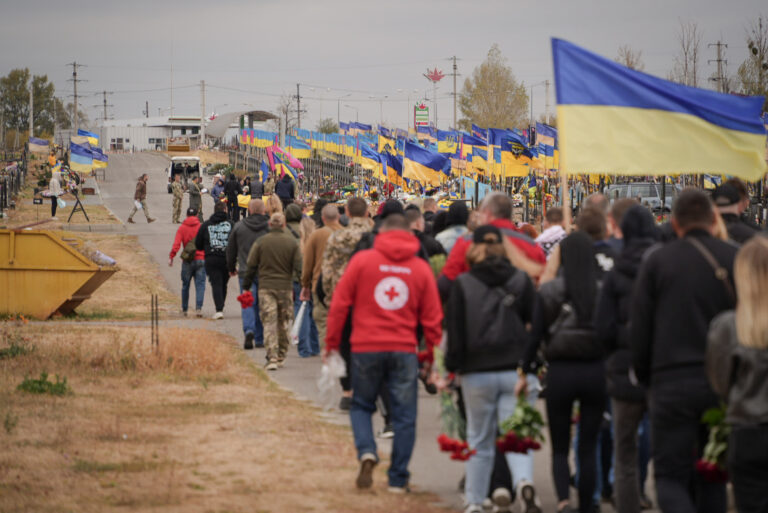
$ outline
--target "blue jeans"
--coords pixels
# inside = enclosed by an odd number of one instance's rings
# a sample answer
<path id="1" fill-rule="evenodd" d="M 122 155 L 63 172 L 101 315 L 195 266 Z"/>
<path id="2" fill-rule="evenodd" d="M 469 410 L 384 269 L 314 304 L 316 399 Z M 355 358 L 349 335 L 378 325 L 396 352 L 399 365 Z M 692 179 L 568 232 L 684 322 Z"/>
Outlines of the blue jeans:
<path id="1" fill-rule="evenodd" d="M 254 336 L 254 344 L 259 347 L 263 346 L 264 342 L 263 327 L 260 317 L 259 311 L 258 292 L 258 280 L 254 277 L 250 290 L 254 300 L 253 305 L 249 308 L 241 310 L 242 321 L 244 334 L 252 333 Z M 244 292 L 243 287 L 243 277 L 239 275 L 238 279 L 241 293 Z"/>
<path id="2" fill-rule="evenodd" d="M 206 275 L 203 260 L 195 260 L 192 262 L 186 262 L 182 261 L 181 273 L 182 287 L 181 296 L 182 294 L 182 309 L 184 313 L 188 311 L 190 283 L 194 277 L 196 300 L 196 309 L 199 310 L 203 307 Z"/>
<path id="3" fill-rule="evenodd" d="M 371 418 L 376 409 L 376 400 L 383 383 L 389 393 L 391 405 L 390 417 L 394 432 L 390 467 L 388 473 L 390 486 L 403 487 L 407 485 L 410 477 L 408 466 L 414 446 L 417 414 L 418 376 L 418 359 L 416 353 L 394 352 L 372 352 L 368 353 L 351 353 L 351 383 L 353 395 L 350 411 L 350 419 L 359 460 L 364 454 L 373 454 L 378 459 Z"/>
<path id="4" fill-rule="evenodd" d="M 312 302 L 310 299 L 307 303 L 304 317 L 299 332 L 298 354 L 301 357 L 317 356 L 320 352 L 318 331 L 312 315 Z M 299 282 L 293 282 L 294 300 L 294 320 L 297 316 L 301 305 L 300 297 L 301 289 Z"/>
<path id="5" fill-rule="evenodd" d="M 515 370 L 504 371 L 468 373 L 461 376 L 461 387 L 466 409 L 467 425 L 467 437 L 470 448 L 478 451 L 466 462 L 466 481 L 465 485 L 466 503 L 480 505 L 488 494 L 496 447 L 495 443 L 499 424 L 511 416 L 517 404 L 517 397 L 513 391 L 519 378 Z M 522 480 L 533 482 L 533 455 L 530 451 L 526 454 L 506 453 L 505 456 L 512 475 L 514 488 Z M 528 375 L 528 402 L 534 404 L 538 397 L 539 387 L 538 379 L 533 375 Z"/>

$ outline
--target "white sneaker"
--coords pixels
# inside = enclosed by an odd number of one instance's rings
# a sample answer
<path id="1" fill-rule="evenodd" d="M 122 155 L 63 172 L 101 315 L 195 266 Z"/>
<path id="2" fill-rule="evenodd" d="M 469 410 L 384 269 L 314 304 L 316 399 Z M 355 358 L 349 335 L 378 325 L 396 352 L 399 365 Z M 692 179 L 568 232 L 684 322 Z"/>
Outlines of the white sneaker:
<path id="1" fill-rule="evenodd" d="M 265 366 L 265 370 L 270 371 L 275 371 L 278 369 L 278 365 L 277 362 L 272 362 L 274 361 L 270 362 Z"/>
<path id="2" fill-rule="evenodd" d="M 483 513 L 483 509 L 482 505 L 474 504 L 470 504 L 465 507 L 464 513 Z"/>
<path id="3" fill-rule="evenodd" d="M 491 495 L 491 499 L 494 507 L 493 512 L 511 512 L 512 498 L 511 493 L 508 489 L 501 487 L 498 488 L 494 489 Z"/>
<path id="4" fill-rule="evenodd" d="M 542 513 L 541 504 L 539 499 L 537 496 L 533 483 L 523 480 L 518 483 L 517 492 L 517 498 L 520 506 L 519 508 L 521 513 Z"/>
<path id="5" fill-rule="evenodd" d="M 218 320 L 223 319 L 223 312 L 221 312 L 219 311 L 214 314 L 212 318 L 214 320 Z"/>

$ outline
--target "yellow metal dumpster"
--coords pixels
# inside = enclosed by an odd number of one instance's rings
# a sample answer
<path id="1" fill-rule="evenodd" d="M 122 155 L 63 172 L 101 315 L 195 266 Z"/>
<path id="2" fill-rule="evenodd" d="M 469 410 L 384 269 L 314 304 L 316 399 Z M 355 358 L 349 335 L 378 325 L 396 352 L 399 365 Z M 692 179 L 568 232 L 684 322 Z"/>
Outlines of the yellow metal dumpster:
<path id="1" fill-rule="evenodd" d="M 56 312 L 67 314 L 71 312 L 105 281 L 117 271 L 117 266 L 99 264 L 85 254 L 83 241 L 68 235 L 64 239 L 56 233 L 45 230 L 0 230 L 0 314 L 20 314 L 45 320 Z"/>

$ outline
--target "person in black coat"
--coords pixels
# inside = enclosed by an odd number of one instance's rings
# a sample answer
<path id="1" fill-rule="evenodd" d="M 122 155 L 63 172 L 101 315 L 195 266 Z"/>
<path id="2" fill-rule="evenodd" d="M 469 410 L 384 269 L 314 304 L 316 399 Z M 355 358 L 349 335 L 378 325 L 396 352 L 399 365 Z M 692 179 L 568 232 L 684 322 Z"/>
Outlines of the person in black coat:
<path id="1" fill-rule="evenodd" d="M 277 183 L 275 187 L 275 193 L 283 204 L 284 209 L 290 204 L 294 202 L 295 196 L 295 185 L 293 180 L 290 175 L 286 173 Z"/>
<path id="2" fill-rule="evenodd" d="M 543 352 L 548 363 L 546 403 L 552 450 L 553 475 L 558 502 L 557 511 L 572 511 L 569 504 L 570 484 L 569 454 L 571 431 L 571 418 L 575 401 L 579 401 L 579 439 L 577 451 L 580 472 L 578 485 L 579 513 L 591 513 L 593 509 L 593 498 L 597 482 L 597 443 L 606 404 L 605 377 L 602 346 L 596 336 L 593 319 L 601 280 L 606 270 L 613 266 L 613 251 L 604 241 L 607 231 L 605 213 L 588 207 L 580 215 L 576 222 L 579 230 L 569 235 L 560 243 L 561 265 L 557 277 L 541 285 L 539 292 L 541 300 L 534 314 L 532 337 L 525 354 L 524 365 L 526 372 L 532 371 L 542 339 L 546 341 Z"/>
<path id="3" fill-rule="evenodd" d="M 720 312 L 733 308 L 735 299 L 732 275 L 737 246 L 712 237 L 716 214 L 707 194 L 695 189 L 685 189 L 677 199 L 672 211 L 672 225 L 679 238 L 650 253 L 641 264 L 633 294 L 630 317 L 630 339 L 635 374 L 640 383 L 648 386 L 654 471 L 659 507 L 665 513 L 726 512 L 726 490 L 723 484 L 709 483 L 694 471 L 694 466 L 707 440 L 707 431 L 701 423 L 701 416 L 707 409 L 718 406 L 719 400 L 708 383 L 704 366 L 707 335 L 710 322 Z"/>
<path id="4" fill-rule="evenodd" d="M 604 346 L 607 357 L 606 364 L 607 391 L 612 401 L 612 412 L 614 428 L 615 466 L 614 498 L 617 511 L 624 513 L 639 513 L 641 501 L 648 502 L 640 487 L 641 481 L 638 477 L 638 428 L 648 410 L 644 388 L 630 379 L 630 371 L 632 358 L 628 335 L 631 297 L 634 283 L 643 257 L 659 238 L 659 231 L 649 210 L 632 200 L 626 199 L 635 205 L 628 209 L 619 222 L 624 244 L 622 251 L 614 261 L 614 268 L 605 276 L 599 297 L 595 317 L 595 328 L 597 336 Z"/>
<path id="5" fill-rule="evenodd" d="M 227 200 L 228 218 L 235 224 L 239 219 L 240 209 L 238 203 L 238 197 L 242 192 L 242 188 L 235 174 L 231 172 L 224 186 L 224 194 Z"/>
<path id="6" fill-rule="evenodd" d="M 252 199 L 257 199 L 261 200 L 264 195 L 264 184 L 260 180 L 256 179 L 255 180 L 251 180 L 250 185 L 250 194 Z"/>

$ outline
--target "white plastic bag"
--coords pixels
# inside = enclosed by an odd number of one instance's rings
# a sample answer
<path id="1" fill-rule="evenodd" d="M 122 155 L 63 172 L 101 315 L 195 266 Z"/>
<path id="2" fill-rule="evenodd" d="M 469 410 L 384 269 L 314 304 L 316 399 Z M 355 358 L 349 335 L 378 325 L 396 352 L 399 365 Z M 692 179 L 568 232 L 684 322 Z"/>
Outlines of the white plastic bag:
<path id="1" fill-rule="evenodd" d="M 143 208 L 141 202 L 137 200 L 134 200 L 134 204 L 137 210 L 141 210 Z"/>
<path id="2" fill-rule="evenodd" d="M 341 388 L 339 384 L 339 379 L 347 375 L 345 363 L 337 351 L 332 351 L 322 366 L 320 376 L 317 382 L 320 404 L 325 410 L 329 410 L 333 408 L 338 404 L 341 394 Z"/>
<path id="3" fill-rule="evenodd" d="M 298 345 L 299 341 L 299 334 L 303 319 L 305 314 L 307 301 L 302 301 L 300 308 L 297 315 L 295 319 L 290 333 L 291 341 L 292 345 Z"/>
<path id="4" fill-rule="evenodd" d="M 59 197 L 58 196 L 56 200 L 57 202 L 57 207 L 60 208 L 65 208 L 66 206 L 66 202 L 62 199 Z"/>

